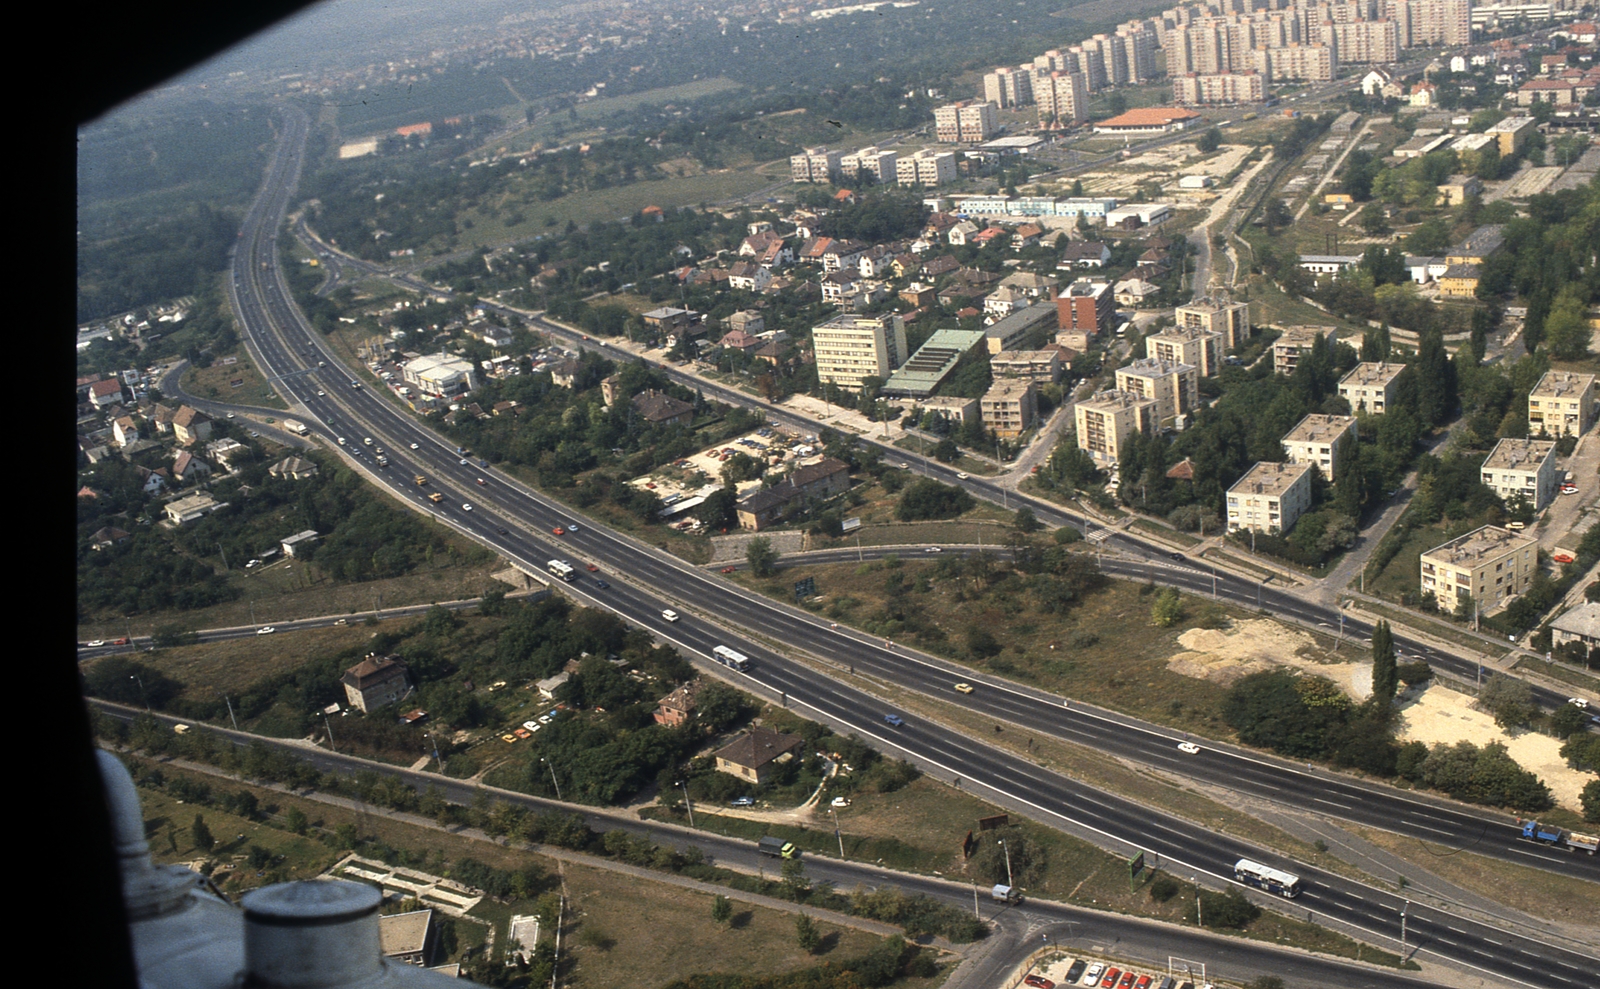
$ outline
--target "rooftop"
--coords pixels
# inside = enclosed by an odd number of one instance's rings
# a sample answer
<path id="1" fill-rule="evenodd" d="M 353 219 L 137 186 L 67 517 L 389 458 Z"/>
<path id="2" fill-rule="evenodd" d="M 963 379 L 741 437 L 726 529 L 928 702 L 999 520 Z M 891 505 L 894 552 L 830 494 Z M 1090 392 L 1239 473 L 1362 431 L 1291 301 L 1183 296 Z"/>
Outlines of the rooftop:
<path id="1" fill-rule="evenodd" d="M 1090 398 L 1077 403 L 1078 408 L 1100 411 L 1112 411 L 1156 404 L 1154 399 L 1147 398 L 1130 392 L 1118 389 L 1106 389 L 1095 394 Z"/>
<path id="2" fill-rule="evenodd" d="M 1591 639 L 1600 638 L 1600 602 L 1587 602 L 1571 609 L 1550 622 L 1551 627 L 1557 630 Z"/>
<path id="3" fill-rule="evenodd" d="M 1406 369 L 1407 365 L 1396 363 L 1369 363 L 1360 363 L 1339 381 L 1339 386 L 1378 387 L 1385 387 Z"/>
<path id="4" fill-rule="evenodd" d="M 1597 375 L 1555 370 L 1551 370 L 1545 373 L 1530 393 L 1530 397 L 1569 397 L 1578 395 L 1593 386 Z"/>
<path id="5" fill-rule="evenodd" d="M 1295 346 L 1309 346 L 1314 343 L 1316 337 L 1326 335 L 1330 344 L 1338 335 L 1338 328 L 1334 326 L 1306 325 L 1290 325 L 1282 328 L 1281 335 L 1274 343 L 1275 347 L 1290 345 Z"/>
<path id="6" fill-rule="evenodd" d="M 1331 442 L 1352 428 L 1357 421 L 1354 416 L 1310 414 L 1303 419 L 1287 434 L 1283 437 L 1283 442 Z"/>
<path id="7" fill-rule="evenodd" d="M 1236 493 L 1281 496 L 1307 475 L 1312 468 L 1310 464 L 1295 464 L 1272 462 L 1258 462 L 1237 482 L 1229 490 L 1229 494 Z"/>
<path id="8" fill-rule="evenodd" d="M 883 386 L 885 391 L 910 395 L 929 393 L 955 366 L 961 357 L 984 340 L 986 333 L 981 330 L 940 329 L 936 331 L 907 361 L 892 373 Z"/>
<path id="9" fill-rule="evenodd" d="M 1200 114 L 1194 111 L 1179 108 L 1163 107 L 1133 109 L 1097 124 L 1098 127 L 1141 127 L 1164 126 L 1177 121 L 1184 121 L 1198 118 Z"/>
<path id="10" fill-rule="evenodd" d="M 1117 369 L 1117 375 L 1127 374 L 1142 377 L 1162 377 L 1194 371 L 1196 367 L 1188 364 L 1150 357 L 1136 360 L 1125 366 Z"/>
<path id="11" fill-rule="evenodd" d="M 1451 563 L 1472 563 L 1487 556 L 1491 558 L 1526 548 L 1538 546 L 1535 538 L 1518 534 L 1497 526 L 1485 526 L 1476 530 L 1433 548 L 1421 554 L 1422 558 Z"/>
<path id="12" fill-rule="evenodd" d="M 782 733 L 763 727 L 754 727 L 749 732 L 715 753 L 716 758 L 750 769 L 758 769 L 804 744 L 803 736 Z"/>
<path id="13" fill-rule="evenodd" d="M 995 380 L 983 397 L 984 402 L 1018 400 L 1035 388 L 1035 383 L 1028 380 L 1005 378 Z"/>
<path id="14" fill-rule="evenodd" d="M 1497 444 L 1481 466 L 1483 470 L 1500 469 L 1536 470 L 1552 457 L 1557 442 L 1547 440 L 1503 438 Z"/>

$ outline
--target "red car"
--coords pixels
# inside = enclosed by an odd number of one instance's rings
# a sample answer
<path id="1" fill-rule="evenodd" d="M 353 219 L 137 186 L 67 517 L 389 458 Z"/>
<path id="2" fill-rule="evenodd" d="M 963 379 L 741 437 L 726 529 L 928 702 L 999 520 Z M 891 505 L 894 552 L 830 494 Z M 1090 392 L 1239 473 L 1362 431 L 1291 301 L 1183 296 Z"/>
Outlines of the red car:
<path id="1" fill-rule="evenodd" d="M 596 564 L 590 563 L 587 567 L 588 572 L 598 572 L 599 568 Z"/>
<path id="2" fill-rule="evenodd" d="M 1122 975 L 1121 970 L 1116 968 L 1112 968 L 1107 970 L 1100 983 L 1102 989 L 1112 989 L 1117 983 L 1118 978 Z"/>
<path id="3" fill-rule="evenodd" d="M 1153 977 L 1149 975 L 1141 975 L 1135 985 L 1135 989 L 1149 989 Z"/>
<path id="4" fill-rule="evenodd" d="M 736 566 L 730 566 L 723 567 L 720 572 L 724 574 L 727 574 L 736 572 Z"/>
<path id="5" fill-rule="evenodd" d="M 113 639 L 111 645 L 126 645 L 129 643 L 129 639 L 125 637 Z"/>
<path id="6" fill-rule="evenodd" d="M 1118 984 L 1118 989 L 1131 989 L 1136 978 L 1136 974 L 1131 971 L 1127 971 L 1122 977 Z"/>
<path id="7" fill-rule="evenodd" d="M 1025 984 L 1036 989 L 1055 989 L 1055 983 L 1048 979 L 1036 975 L 1028 974 L 1023 980 Z"/>
<path id="8" fill-rule="evenodd" d="M 565 535 L 565 529 L 561 526 L 555 526 L 552 530 L 553 535 L 561 536 Z"/>

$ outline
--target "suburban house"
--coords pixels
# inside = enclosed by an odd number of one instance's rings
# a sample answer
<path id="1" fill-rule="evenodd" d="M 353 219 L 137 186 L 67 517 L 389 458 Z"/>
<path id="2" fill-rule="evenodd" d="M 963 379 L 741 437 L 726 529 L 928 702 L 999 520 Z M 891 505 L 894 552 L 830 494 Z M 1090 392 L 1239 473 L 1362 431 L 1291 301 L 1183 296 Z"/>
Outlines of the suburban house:
<path id="1" fill-rule="evenodd" d="M 747 733 L 714 754 L 717 770 L 757 784 L 765 783 L 772 775 L 773 767 L 792 760 L 805 741 L 802 736 L 778 732 L 762 727 L 754 727 Z"/>
<path id="2" fill-rule="evenodd" d="M 653 389 L 650 389 L 631 398 L 631 405 L 640 416 L 653 425 L 670 426 L 687 426 L 693 421 L 694 409 L 693 405 Z"/>
<path id="3" fill-rule="evenodd" d="M 178 443 L 187 446 L 210 439 L 212 420 L 202 412 L 184 404 L 173 417 L 172 426 Z"/>
<path id="4" fill-rule="evenodd" d="M 349 705 L 364 712 L 369 712 L 396 702 L 408 692 L 406 665 L 395 655 L 385 656 L 369 655 L 359 663 L 347 669 L 341 679 Z"/>
<path id="5" fill-rule="evenodd" d="M 705 686 L 705 681 L 697 679 L 679 687 L 661 699 L 653 716 L 657 723 L 669 727 L 678 727 L 687 722 L 694 712 L 698 696 Z"/>

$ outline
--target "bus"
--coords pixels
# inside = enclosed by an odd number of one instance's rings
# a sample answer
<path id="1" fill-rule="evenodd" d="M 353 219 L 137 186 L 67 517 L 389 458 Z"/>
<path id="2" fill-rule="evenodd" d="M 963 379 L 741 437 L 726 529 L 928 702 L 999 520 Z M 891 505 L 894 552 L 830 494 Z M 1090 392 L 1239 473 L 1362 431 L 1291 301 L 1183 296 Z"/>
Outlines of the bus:
<path id="1" fill-rule="evenodd" d="M 1235 866 L 1235 877 L 1238 881 L 1287 898 L 1294 898 L 1302 891 L 1299 877 L 1247 859 L 1240 859 Z"/>
<path id="2" fill-rule="evenodd" d="M 570 582 L 576 579 L 577 573 L 574 567 L 565 561 L 552 560 L 547 563 L 548 573 L 562 580 Z"/>
<path id="3" fill-rule="evenodd" d="M 750 661 L 746 656 L 723 645 L 718 645 L 712 651 L 714 659 L 723 665 L 740 672 L 745 672 L 749 669 Z"/>

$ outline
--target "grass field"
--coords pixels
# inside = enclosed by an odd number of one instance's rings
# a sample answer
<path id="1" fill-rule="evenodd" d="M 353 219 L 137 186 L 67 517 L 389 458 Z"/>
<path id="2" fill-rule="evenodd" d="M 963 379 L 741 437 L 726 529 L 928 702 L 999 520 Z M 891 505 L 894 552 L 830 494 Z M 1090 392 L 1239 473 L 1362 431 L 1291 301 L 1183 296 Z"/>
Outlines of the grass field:
<path id="1" fill-rule="evenodd" d="M 202 369 L 192 365 L 185 370 L 180 379 L 180 386 L 188 393 L 226 403 L 263 406 L 272 409 L 283 410 L 289 408 L 256 368 L 252 359 L 244 347 L 240 346 L 232 353 L 219 356 L 210 367 Z"/>

